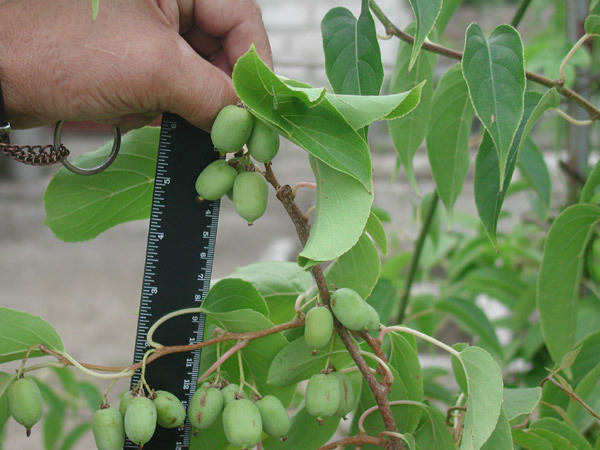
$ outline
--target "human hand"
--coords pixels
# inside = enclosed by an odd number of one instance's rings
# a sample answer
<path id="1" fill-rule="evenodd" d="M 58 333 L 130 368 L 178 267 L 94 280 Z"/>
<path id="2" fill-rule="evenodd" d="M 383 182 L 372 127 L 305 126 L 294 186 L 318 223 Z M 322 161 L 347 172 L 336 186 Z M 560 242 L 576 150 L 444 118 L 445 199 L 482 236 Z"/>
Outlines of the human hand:
<path id="1" fill-rule="evenodd" d="M 260 56 L 267 64 L 272 65 L 269 42 L 262 22 L 260 9 L 254 0 L 101 0 L 97 20 L 92 23 L 91 0 L 54 0 L 50 2 L 35 0 L 6 0 L 0 4 L 0 77 L 8 118 L 14 128 L 25 128 L 54 123 L 59 120 L 75 121 L 94 120 L 128 129 L 145 125 L 166 110 L 175 113 L 207 131 L 221 107 L 237 102 L 230 76 L 235 61 L 254 43 Z"/>

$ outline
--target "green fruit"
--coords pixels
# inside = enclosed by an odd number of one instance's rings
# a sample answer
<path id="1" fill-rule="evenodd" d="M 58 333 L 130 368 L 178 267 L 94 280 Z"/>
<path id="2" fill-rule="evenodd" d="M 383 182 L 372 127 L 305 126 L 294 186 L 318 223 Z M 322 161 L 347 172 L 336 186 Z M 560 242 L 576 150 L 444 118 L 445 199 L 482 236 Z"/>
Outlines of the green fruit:
<path id="1" fill-rule="evenodd" d="M 254 403 L 260 412 L 263 428 L 263 430 L 269 435 L 277 437 L 282 437 L 286 435 L 290 429 L 291 425 L 291 421 L 284 406 L 278 398 L 272 395 L 267 395 Z"/>
<path id="2" fill-rule="evenodd" d="M 238 175 L 234 181 L 233 190 L 233 198 L 234 208 L 241 217 L 248 221 L 249 226 L 257 219 L 262 216 L 266 209 L 267 204 L 268 190 L 267 183 L 263 176 L 256 172 L 245 172 Z"/>
<path id="3" fill-rule="evenodd" d="M 232 105 L 227 105 L 219 112 L 214 121 L 211 132 L 211 139 L 213 144 L 222 154 L 237 152 L 242 148 L 248 139 L 253 128 L 254 120 L 250 112 L 246 109 Z"/>
<path id="4" fill-rule="evenodd" d="M 369 320 L 368 321 L 366 327 L 369 331 L 374 331 L 379 329 L 380 321 L 380 317 L 377 311 L 369 304 L 365 302 L 366 308 L 367 306 Z"/>
<path id="5" fill-rule="evenodd" d="M 32 428 L 41 418 L 43 413 L 41 393 L 39 388 L 36 382 L 29 378 L 21 378 L 12 382 L 7 389 L 7 394 L 10 412 L 12 416 L 19 424 L 23 425 L 26 429 L 27 436 L 29 436 Z"/>
<path id="6" fill-rule="evenodd" d="M 331 312 L 327 307 L 320 306 L 310 309 L 306 315 L 305 322 L 305 329 L 304 336 L 307 346 L 312 349 L 322 348 L 330 342 L 333 331 L 333 318 Z"/>
<path id="7" fill-rule="evenodd" d="M 146 443 L 151 439 L 155 431 L 157 418 L 157 412 L 154 403 L 148 397 L 137 397 L 132 400 L 131 404 L 127 407 L 124 420 L 125 433 L 130 440 L 141 448 Z"/>
<path id="8" fill-rule="evenodd" d="M 245 392 L 242 390 L 241 394 L 238 394 L 239 390 L 239 385 L 234 383 L 230 383 L 220 391 L 223 393 L 224 407 L 234 400 L 241 398 L 247 398 Z M 237 397 L 237 395 L 241 395 L 241 397 Z"/>
<path id="9" fill-rule="evenodd" d="M 192 427 L 199 429 L 203 429 L 212 425 L 217 419 L 223 408 L 223 395 L 219 389 L 203 384 L 195 393 L 191 400 L 187 411 L 188 419 Z"/>
<path id="10" fill-rule="evenodd" d="M 315 374 L 309 380 L 306 388 L 305 399 L 305 406 L 308 413 L 318 419 L 334 415 L 339 408 L 341 400 L 341 386 L 337 377 L 331 374 Z"/>
<path id="11" fill-rule="evenodd" d="M 225 435 L 231 445 L 247 449 L 254 447 L 260 440 L 262 436 L 262 422 L 261 415 L 257 406 L 249 400 L 245 399 L 241 399 L 230 402 L 223 411 L 223 424 Z"/>
<path id="12" fill-rule="evenodd" d="M 331 297 L 330 303 L 333 313 L 343 326 L 354 331 L 364 331 L 369 320 L 369 315 L 367 307 L 367 303 L 363 300 L 357 292 L 348 288 L 340 288 L 335 291 Z"/>
<path id="13" fill-rule="evenodd" d="M 232 187 L 237 174 L 236 169 L 230 166 L 227 161 L 220 159 L 209 164 L 200 174 L 197 178 L 195 185 L 196 191 L 201 198 L 207 200 L 215 200 L 220 198 L 228 192 Z"/>
<path id="14" fill-rule="evenodd" d="M 98 450 L 122 450 L 125 443 L 125 434 L 122 414 L 115 407 L 107 407 L 109 408 L 99 409 L 94 413 L 92 423 L 92 429 L 95 442 Z"/>
<path id="15" fill-rule="evenodd" d="M 332 373 L 338 380 L 340 384 L 341 391 L 341 395 L 340 404 L 335 414 L 336 415 L 341 417 L 345 417 L 348 413 L 352 411 L 354 404 L 355 399 L 352 385 L 347 375 L 342 372 L 337 371 Z"/>
<path id="16" fill-rule="evenodd" d="M 132 391 L 128 391 L 123 394 L 120 399 L 119 410 L 119 411 L 124 418 L 125 414 L 127 408 L 131 403 L 135 397 Z"/>
<path id="17" fill-rule="evenodd" d="M 157 423 L 163 427 L 168 428 L 177 428 L 183 425 L 186 416 L 186 412 L 185 408 L 179 399 L 174 395 L 166 391 L 155 391 L 156 396 L 153 400 L 157 413 Z"/>
<path id="18" fill-rule="evenodd" d="M 268 163 L 275 157 L 279 149 L 280 141 L 279 134 L 263 122 L 259 120 L 256 120 L 252 131 L 246 144 L 249 152 L 252 157 L 259 162 Z"/>

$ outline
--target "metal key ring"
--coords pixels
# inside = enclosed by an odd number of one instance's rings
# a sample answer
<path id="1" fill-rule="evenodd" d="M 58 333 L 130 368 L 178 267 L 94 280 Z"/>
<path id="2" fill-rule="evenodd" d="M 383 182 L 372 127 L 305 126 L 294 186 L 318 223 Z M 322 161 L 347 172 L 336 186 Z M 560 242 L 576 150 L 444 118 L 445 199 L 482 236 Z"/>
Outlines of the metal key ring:
<path id="1" fill-rule="evenodd" d="M 106 159 L 97 166 L 89 168 L 83 168 L 76 166 L 66 158 L 62 159 L 61 162 L 67 169 L 77 174 L 84 175 L 91 175 L 96 174 L 104 170 L 112 164 L 119 152 L 121 141 L 121 133 L 120 128 L 113 126 L 113 146 L 110 153 Z M 54 148 L 60 148 L 62 144 L 61 141 L 62 130 L 64 123 L 64 119 L 56 123 L 54 134 Z"/>

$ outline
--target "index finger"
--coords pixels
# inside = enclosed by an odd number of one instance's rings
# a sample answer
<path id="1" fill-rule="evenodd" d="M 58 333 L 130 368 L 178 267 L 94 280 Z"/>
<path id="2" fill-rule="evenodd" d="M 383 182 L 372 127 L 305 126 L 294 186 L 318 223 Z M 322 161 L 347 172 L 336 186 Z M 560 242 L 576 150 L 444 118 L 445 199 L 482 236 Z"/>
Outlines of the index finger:
<path id="1" fill-rule="evenodd" d="M 197 27 L 207 34 L 220 39 L 228 63 L 231 68 L 240 56 L 247 52 L 252 43 L 255 47 L 260 57 L 269 67 L 273 68 L 271 50 L 267 34 L 262 19 L 262 13 L 259 6 L 255 0 L 178 0 L 181 24 L 183 32 L 193 26 Z"/>

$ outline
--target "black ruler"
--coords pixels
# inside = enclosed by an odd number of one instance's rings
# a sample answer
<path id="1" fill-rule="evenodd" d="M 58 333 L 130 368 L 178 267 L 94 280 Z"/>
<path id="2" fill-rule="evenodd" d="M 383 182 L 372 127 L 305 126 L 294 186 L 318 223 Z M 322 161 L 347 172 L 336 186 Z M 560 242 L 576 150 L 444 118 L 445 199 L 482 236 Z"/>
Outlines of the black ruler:
<path id="1" fill-rule="evenodd" d="M 149 347 L 146 341 L 147 332 L 154 322 L 166 314 L 176 310 L 199 306 L 209 289 L 211 276 L 220 201 L 207 201 L 199 203 L 196 199 L 195 180 L 204 167 L 219 157 L 219 153 L 214 149 L 209 134 L 195 127 L 177 115 L 165 114 L 162 119 L 158 152 L 141 299 L 134 356 L 134 362 L 141 361 Z M 200 350 L 192 353 L 180 353 L 164 356 L 148 365 L 145 378 L 152 389 L 166 390 L 177 396 L 186 406 L 195 392 L 200 362 Z M 184 315 L 169 320 L 159 327 L 153 337 L 154 341 L 166 345 L 182 345 L 200 341 L 203 335 L 204 319 L 203 315 Z M 184 429 L 167 429 L 157 426 L 155 436 L 144 446 L 145 450 L 181 450 L 189 448 L 190 427 L 187 421 Z M 132 387 L 137 384 L 140 376 L 139 370 L 132 379 Z M 128 441 L 124 448 L 133 449 L 139 448 Z"/>

